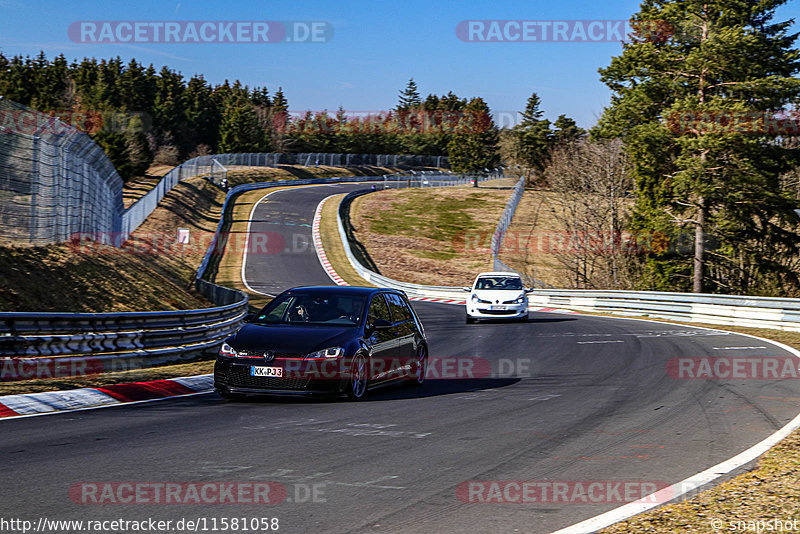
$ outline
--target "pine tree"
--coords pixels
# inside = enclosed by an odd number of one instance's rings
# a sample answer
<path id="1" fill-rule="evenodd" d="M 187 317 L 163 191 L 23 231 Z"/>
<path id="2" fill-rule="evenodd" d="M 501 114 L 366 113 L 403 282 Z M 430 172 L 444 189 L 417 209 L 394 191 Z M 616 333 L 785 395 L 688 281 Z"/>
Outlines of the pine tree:
<path id="1" fill-rule="evenodd" d="M 399 98 L 399 102 L 395 110 L 399 112 L 418 109 L 422 103 L 420 95 L 416 83 L 412 77 L 404 90 L 400 92 Z"/>
<path id="2" fill-rule="evenodd" d="M 272 100 L 272 106 L 276 112 L 288 112 L 288 102 L 284 95 L 281 87 L 279 87 Z"/>
<path id="3" fill-rule="evenodd" d="M 781 256 L 797 253 L 797 238 L 786 231 L 792 207 L 780 190 L 778 176 L 788 167 L 790 154 L 775 142 L 776 133 L 724 130 L 716 119 L 723 111 L 771 117 L 800 95 L 800 80 L 794 77 L 800 67 L 800 53 L 792 47 L 797 35 L 787 34 L 791 22 L 773 22 L 774 12 L 785 0 L 766 0 L 756 3 L 727 0 L 647 0 L 632 20 L 633 38 L 607 68 L 600 70 L 602 79 L 613 91 L 611 104 L 592 133 L 599 137 L 623 137 L 631 157 L 638 196 L 635 222 L 639 229 L 677 234 L 684 228 L 693 229 L 694 252 L 692 260 L 669 254 L 653 255 L 650 260 L 650 285 L 659 288 L 746 292 L 771 291 L 783 284 L 798 283 L 797 275 L 784 267 Z M 656 40 L 646 29 L 646 21 L 663 20 L 677 30 Z M 712 235 L 720 244 L 712 255 L 706 249 Z"/>
<path id="4" fill-rule="evenodd" d="M 488 105 L 480 98 L 472 98 L 465 107 L 464 122 L 451 137 L 447 147 L 449 160 L 451 168 L 454 172 L 467 173 L 483 173 L 487 170 L 493 170 L 499 162 L 499 155 L 497 150 L 498 136 L 497 129 L 493 122 Z"/>
<path id="5" fill-rule="evenodd" d="M 554 134 L 554 142 L 556 145 L 574 141 L 586 135 L 586 131 L 582 128 L 578 127 L 575 121 L 562 113 L 553 124 L 555 129 Z"/>
<path id="6" fill-rule="evenodd" d="M 540 174 L 544 171 L 551 148 L 554 142 L 554 137 L 549 120 L 543 118 L 544 112 L 540 108 L 541 100 L 535 92 L 527 100 L 525 111 L 519 113 L 523 116 L 520 123 L 513 128 L 516 135 L 516 145 L 517 158 L 536 173 Z"/>
<path id="7" fill-rule="evenodd" d="M 259 127 L 253 104 L 246 98 L 241 96 L 230 100 L 223 110 L 220 127 L 220 135 L 219 152 L 226 153 L 260 152 L 264 141 L 264 133 Z"/>
<path id="8" fill-rule="evenodd" d="M 193 148 L 201 144 L 216 147 L 219 141 L 219 131 L 221 118 L 219 109 L 213 97 L 212 90 L 201 75 L 196 75 L 190 79 L 183 94 L 183 109 L 188 132 L 186 142 Z"/>

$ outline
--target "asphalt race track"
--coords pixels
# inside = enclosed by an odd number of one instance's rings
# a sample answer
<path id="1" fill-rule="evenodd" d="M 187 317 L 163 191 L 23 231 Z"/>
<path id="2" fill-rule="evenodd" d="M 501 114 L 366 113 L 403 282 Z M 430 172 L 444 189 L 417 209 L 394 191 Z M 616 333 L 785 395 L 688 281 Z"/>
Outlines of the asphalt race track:
<path id="1" fill-rule="evenodd" d="M 93 520 L 204 519 L 210 532 L 212 518 L 279 518 L 280 532 L 300 533 L 319 532 L 551 532 L 621 505 L 617 502 L 466 503 L 460 490 L 467 481 L 521 481 L 548 482 L 635 481 L 662 485 L 674 483 L 738 454 L 783 426 L 800 411 L 800 380 L 693 380 L 670 378 L 666 363 L 675 357 L 784 356 L 783 350 L 753 338 L 669 324 L 553 313 L 532 313 L 529 324 L 465 324 L 463 307 L 416 302 L 425 325 L 433 358 L 477 358 L 489 363 L 496 376 L 429 380 L 422 390 L 401 387 L 374 392 L 365 403 L 325 400 L 259 399 L 231 404 L 212 394 L 149 403 L 0 422 L 0 483 L 4 489 L 0 518 Z M 269 295 L 298 284 L 331 284 L 311 247 L 310 226 L 315 207 L 323 197 L 365 186 L 347 185 L 302 188 L 274 193 L 257 207 L 251 231 L 279 233 L 286 244 L 283 254 L 250 254 L 244 270 L 250 286 Z M 288 498 L 279 504 L 91 504 L 74 492 L 84 482 L 210 482 L 275 482 L 285 485 Z"/>

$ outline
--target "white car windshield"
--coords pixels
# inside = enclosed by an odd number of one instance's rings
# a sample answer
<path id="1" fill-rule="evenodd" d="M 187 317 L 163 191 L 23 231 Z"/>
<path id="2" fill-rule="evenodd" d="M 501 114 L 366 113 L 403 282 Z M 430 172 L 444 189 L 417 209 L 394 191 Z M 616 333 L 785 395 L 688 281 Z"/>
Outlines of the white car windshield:
<path id="1" fill-rule="evenodd" d="M 521 279 L 517 277 L 498 276 L 494 277 L 483 277 L 478 279 L 475 285 L 475 289 L 482 290 L 522 290 L 523 287 Z"/>

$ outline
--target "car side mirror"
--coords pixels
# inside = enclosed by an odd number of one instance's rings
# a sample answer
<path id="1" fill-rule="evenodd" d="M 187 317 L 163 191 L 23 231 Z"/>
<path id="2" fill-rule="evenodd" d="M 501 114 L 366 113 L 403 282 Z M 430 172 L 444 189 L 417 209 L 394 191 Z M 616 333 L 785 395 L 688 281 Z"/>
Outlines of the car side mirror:
<path id="1" fill-rule="evenodd" d="M 467 287 L 462 287 L 461 289 L 466 292 L 471 292 L 472 290 L 471 288 Z"/>
<path id="2" fill-rule="evenodd" d="M 375 319 L 372 323 L 367 326 L 367 335 L 371 334 L 377 330 L 387 329 L 393 325 L 390 321 L 383 319 Z"/>
<path id="3" fill-rule="evenodd" d="M 526 293 L 534 292 L 535 288 L 532 287 L 525 289 Z"/>

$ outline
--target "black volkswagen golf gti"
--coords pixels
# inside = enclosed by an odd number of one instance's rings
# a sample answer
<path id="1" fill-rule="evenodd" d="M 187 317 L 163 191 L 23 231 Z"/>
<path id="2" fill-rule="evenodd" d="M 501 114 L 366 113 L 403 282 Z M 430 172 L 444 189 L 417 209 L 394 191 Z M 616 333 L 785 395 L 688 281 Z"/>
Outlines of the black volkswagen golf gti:
<path id="1" fill-rule="evenodd" d="M 288 290 L 276 297 L 249 322 L 223 343 L 216 361 L 214 372 L 215 389 L 225 398 L 233 399 L 249 394 L 346 394 L 353 400 L 363 400 L 371 388 L 400 381 L 420 386 L 424 383 L 428 352 L 428 347 L 421 321 L 402 292 L 388 289 L 334 286 L 330 287 L 301 287 Z"/>

